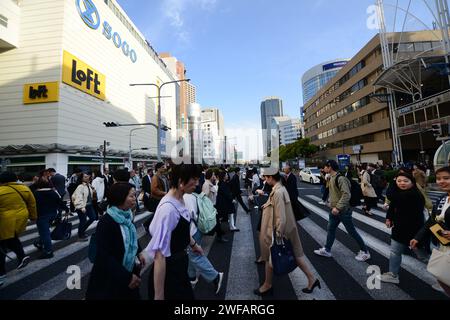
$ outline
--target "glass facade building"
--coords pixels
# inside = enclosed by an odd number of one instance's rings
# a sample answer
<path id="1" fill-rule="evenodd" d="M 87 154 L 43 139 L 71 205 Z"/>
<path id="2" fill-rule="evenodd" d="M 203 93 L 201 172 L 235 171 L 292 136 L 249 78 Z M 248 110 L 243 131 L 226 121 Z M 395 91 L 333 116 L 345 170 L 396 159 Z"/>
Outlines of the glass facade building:
<path id="1" fill-rule="evenodd" d="M 328 83 L 347 63 L 349 59 L 336 59 L 338 60 L 329 61 L 318 65 L 312 68 L 305 73 L 302 78 L 303 99 L 303 103 L 306 104 L 310 99 L 316 95 L 318 91 Z"/>
<path id="2" fill-rule="evenodd" d="M 273 117 L 278 117 L 283 116 L 283 104 L 281 99 L 276 97 L 271 97 L 264 100 L 261 104 L 261 121 L 263 133 L 263 145 L 264 153 L 267 154 L 271 151 L 272 147 L 271 138 L 272 140 L 271 131 L 271 126 Z"/>

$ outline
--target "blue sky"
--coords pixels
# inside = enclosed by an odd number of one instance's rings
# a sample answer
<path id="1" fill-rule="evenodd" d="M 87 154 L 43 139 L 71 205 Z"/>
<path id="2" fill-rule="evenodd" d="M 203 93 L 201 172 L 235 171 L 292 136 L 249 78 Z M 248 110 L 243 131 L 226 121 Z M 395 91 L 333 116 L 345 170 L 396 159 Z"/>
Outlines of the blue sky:
<path id="1" fill-rule="evenodd" d="M 260 103 L 266 96 L 278 96 L 283 99 L 285 114 L 294 117 L 299 117 L 299 108 L 302 103 L 302 96 L 300 79 L 304 72 L 315 65 L 331 59 L 353 57 L 378 31 L 367 27 L 367 22 L 370 17 L 368 9 L 376 0 L 318 0 L 314 1 L 292 0 L 118 0 L 119 3 L 158 52 L 169 52 L 186 64 L 188 76 L 197 87 L 197 100 L 203 107 L 216 106 L 222 110 L 227 128 L 249 127 L 260 128 Z"/>

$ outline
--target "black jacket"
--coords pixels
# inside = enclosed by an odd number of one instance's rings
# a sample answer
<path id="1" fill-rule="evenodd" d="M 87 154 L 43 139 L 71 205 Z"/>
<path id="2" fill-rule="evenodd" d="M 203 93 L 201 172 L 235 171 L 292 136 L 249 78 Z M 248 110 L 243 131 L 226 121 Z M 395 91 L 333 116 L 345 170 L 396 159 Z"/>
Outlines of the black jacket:
<path id="1" fill-rule="evenodd" d="M 435 204 L 432 212 L 429 218 L 425 224 L 419 231 L 414 238 L 420 243 L 427 239 L 428 236 L 432 235 L 432 234 L 429 228 L 438 222 L 436 222 L 436 217 L 441 214 L 443 206 L 447 198 L 447 195 L 445 195 Z M 450 208 L 448 208 L 445 213 L 444 219 L 444 223 L 441 223 L 441 227 L 445 230 L 450 230 Z M 434 234 L 433 237 L 434 239 Z"/>
<path id="2" fill-rule="evenodd" d="M 63 210 L 68 211 L 67 207 L 62 199 L 54 190 L 50 189 L 38 189 L 34 191 L 34 195 L 36 200 L 36 205 L 37 209 L 38 217 L 49 216 L 55 216 L 58 212 L 59 209 Z"/>
<path id="3" fill-rule="evenodd" d="M 151 178 L 147 175 L 145 175 L 142 180 L 142 190 L 146 193 L 151 194 Z"/>
<path id="4" fill-rule="evenodd" d="M 225 216 L 229 214 L 235 213 L 235 207 L 233 204 L 233 198 L 230 190 L 228 184 L 222 181 L 221 180 L 218 184 L 218 191 L 216 203 L 216 208 L 218 212 L 221 216 Z"/>
<path id="5" fill-rule="evenodd" d="M 241 194 L 243 192 L 241 192 L 239 176 L 238 174 L 234 174 L 234 175 L 230 181 L 229 183 L 231 194 L 232 192 L 233 197 L 235 197 Z"/>
<path id="6" fill-rule="evenodd" d="M 286 188 L 288 192 L 291 202 L 291 203 L 298 198 L 299 194 L 298 193 L 297 180 L 296 176 L 292 173 L 291 173 L 286 180 Z"/>
<path id="7" fill-rule="evenodd" d="M 410 242 L 414 238 L 416 234 L 424 225 L 424 209 L 425 201 L 422 195 L 418 189 L 415 187 L 409 190 L 404 190 L 395 189 L 391 196 L 391 203 L 390 203 L 386 218 L 392 221 L 393 225 L 391 237 L 394 240 L 408 246 Z"/>
<path id="8" fill-rule="evenodd" d="M 133 273 L 124 268 L 122 263 L 125 251 L 120 225 L 116 223 L 109 214 L 105 214 L 98 223 L 96 231 L 97 251 L 94 264 L 90 276 L 86 296 L 86 300 L 135 300 L 140 299 L 139 289 L 132 290 L 128 288 Z M 138 270 L 134 270 L 134 274 L 138 274 Z M 138 254 L 141 250 L 138 247 Z"/>
<path id="9" fill-rule="evenodd" d="M 66 191 L 66 187 L 65 186 L 66 182 L 66 178 L 62 175 L 58 173 L 56 173 L 50 180 L 52 184 L 56 189 L 60 195 L 62 197 L 63 197 Z"/>

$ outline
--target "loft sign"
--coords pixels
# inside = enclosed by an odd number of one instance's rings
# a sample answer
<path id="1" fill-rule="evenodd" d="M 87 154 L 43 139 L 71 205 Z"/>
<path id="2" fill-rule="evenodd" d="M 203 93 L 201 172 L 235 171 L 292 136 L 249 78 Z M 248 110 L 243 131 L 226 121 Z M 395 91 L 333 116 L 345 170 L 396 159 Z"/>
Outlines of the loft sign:
<path id="1" fill-rule="evenodd" d="M 92 0 L 75 0 L 77 9 L 80 16 L 86 25 L 90 28 L 94 30 L 98 29 L 101 23 L 100 15 Z M 122 38 L 118 32 L 114 32 L 110 24 L 105 20 L 102 25 L 103 29 L 102 33 L 106 39 L 112 41 L 115 47 L 121 50 L 123 54 L 127 57 L 134 63 L 137 61 L 137 55 L 134 49 L 131 48 L 127 41 Z"/>

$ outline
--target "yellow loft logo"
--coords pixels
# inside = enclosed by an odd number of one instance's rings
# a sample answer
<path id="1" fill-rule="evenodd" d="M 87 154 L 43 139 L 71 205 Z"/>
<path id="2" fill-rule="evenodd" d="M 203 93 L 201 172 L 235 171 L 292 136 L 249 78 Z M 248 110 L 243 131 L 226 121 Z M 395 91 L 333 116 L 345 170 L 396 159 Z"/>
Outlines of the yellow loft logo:
<path id="1" fill-rule="evenodd" d="M 55 102 L 59 101 L 59 82 L 49 82 L 45 83 L 26 84 L 24 85 L 23 100 L 23 104 L 29 104 L 46 103 Z"/>
<path id="2" fill-rule="evenodd" d="M 106 80 L 104 75 L 92 68 L 81 60 L 72 55 L 66 51 L 64 51 L 63 62 L 63 82 L 73 87 L 97 98 L 105 101 L 105 86 Z"/>

